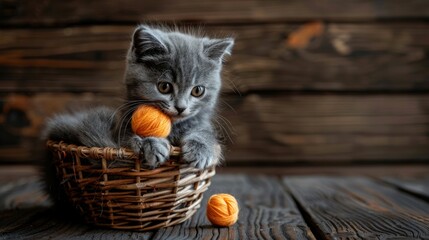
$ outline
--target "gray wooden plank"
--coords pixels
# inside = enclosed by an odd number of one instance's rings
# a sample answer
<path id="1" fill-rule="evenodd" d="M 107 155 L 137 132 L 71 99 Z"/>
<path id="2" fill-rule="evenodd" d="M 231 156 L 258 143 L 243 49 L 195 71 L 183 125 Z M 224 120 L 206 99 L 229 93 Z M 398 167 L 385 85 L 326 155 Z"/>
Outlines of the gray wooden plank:
<path id="1" fill-rule="evenodd" d="M 425 175 L 417 176 L 412 176 L 390 177 L 382 177 L 381 180 L 386 182 L 395 186 L 401 190 L 417 196 L 426 200 L 429 200 L 429 175 L 428 177 L 429 170 L 428 172 L 427 170 Z"/>
<path id="2" fill-rule="evenodd" d="M 81 239 L 86 240 L 119 239 L 139 239 L 143 240 L 150 239 L 152 233 L 150 232 L 144 233 L 95 228 L 91 226 L 76 222 L 67 218 L 67 216 L 62 215 L 61 212 L 55 212 L 54 208 L 37 207 L 29 208 L 15 210 L 11 210 L 0 212 L 0 239 L 6 240 L 27 239 L 53 239 L 51 240 L 59 239 L 76 240 Z"/>
<path id="3" fill-rule="evenodd" d="M 43 186 L 38 177 L 27 177 L 11 182 L 7 182 L 0 185 L 0 211 L 8 209 L 23 208 L 38 206 L 44 206 L 46 207 L 52 205 L 46 194 L 42 190 Z"/>
<path id="4" fill-rule="evenodd" d="M 313 235 L 309 228 L 305 223 L 297 208 L 291 198 L 282 188 L 281 184 L 277 179 L 270 177 L 258 176 L 232 175 L 222 175 L 218 174 L 213 180 L 212 184 L 204 196 L 201 207 L 198 211 L 191 219 L 180 225 L 172 227 L 161 229 L 154 235 L 153 239 L 169 239 L 173 240 L 182 239 L 280 239 L 314 239 Z M 216 193 L 229 193 L 236 197 L 240 206 L 240 212 L 238 221 L 234 226 L 222 228 L 215 227 L 205 218 L 207 198 Z"/>
<path id="5" fill-rule="evenodd" d="M 362 177 L 350 177 L 346 178 L 336 177 L 285 177 L 284 183 L 307 215 L 317 233 L 317 237 L 321 239 L 429 239 L 429 204 L 395 189 Z"/>
<path id="6" fill-rule="evenodd" d="M 127 231 L 121 231 L 97 228 L 77 221 L 66 213 L 52 207 L 50 202 L 46 200 L 46 194 L 42 192 L 42 186 L 37 178 L 25 178 L 17 181 L 10 182 L 0 186 L 0 239 L 4 240 L 29 239 L 61 239 L 74 240 L 81 239 L 85 240 L 110 239 L 139 239 L 143 240 L 148 239 L 154 234 L 150 232 L 143 233 Z"/>

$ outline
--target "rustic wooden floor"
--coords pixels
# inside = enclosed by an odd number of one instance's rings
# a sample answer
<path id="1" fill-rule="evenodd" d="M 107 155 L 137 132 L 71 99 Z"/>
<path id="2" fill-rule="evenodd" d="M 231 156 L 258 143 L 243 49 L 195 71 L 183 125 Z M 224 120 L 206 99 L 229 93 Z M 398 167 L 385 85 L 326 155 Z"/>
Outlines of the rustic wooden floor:
<path id="1" fill-rule="evenodd" d="M 389 177 L 379 178 L 344 176 L 312 176 L 275 177 L 266 175 L 218 174 L 214 179 L 201 208 L 191 219 L 180 225 L 145 233 L 100 229 L 74 222 L 60 213 L 53 211 L 46 197 L 41 191 L 41 185 L 35 176 L 12 179 L 0 178 L 0 239 L 7 239 L 176 239 L 381 239 L 429 239 L 429 176 L 398 178 Z M 205 217 L 205 204 L 208 196 L 220 192 L 232 193 L 238 199 L 241 209 L 238 222 L 230 228 L 213 227 Z"/>

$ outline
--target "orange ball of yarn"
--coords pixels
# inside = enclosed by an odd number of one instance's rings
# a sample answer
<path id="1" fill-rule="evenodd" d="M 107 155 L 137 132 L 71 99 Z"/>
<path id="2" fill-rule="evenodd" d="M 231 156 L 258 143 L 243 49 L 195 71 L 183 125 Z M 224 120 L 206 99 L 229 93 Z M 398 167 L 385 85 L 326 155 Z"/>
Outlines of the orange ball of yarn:
<path id="1" fill-rule="evenodd" d="M 207 217 L 212 224 L 219 226 L 224 226 L 224 227 L 233 225 L 237 221 L 238 217 L 239 209 L 238 204 L 236 200 L 232 195 L 223 193 L 219 194 L 212 195 L 208 201 L 207 207 L 206 211 Z"/>
<path id="2" fill-rule="evenodd" d="M 133 132 L 140 136 L 149 137 L 160 137 L 165 138 L 170 134 L 171 128 L 172 123 L 170 118 L 157 108 L 152 106 L 142 105 L 133 113 L 131 120 L 131 124 Z"/>

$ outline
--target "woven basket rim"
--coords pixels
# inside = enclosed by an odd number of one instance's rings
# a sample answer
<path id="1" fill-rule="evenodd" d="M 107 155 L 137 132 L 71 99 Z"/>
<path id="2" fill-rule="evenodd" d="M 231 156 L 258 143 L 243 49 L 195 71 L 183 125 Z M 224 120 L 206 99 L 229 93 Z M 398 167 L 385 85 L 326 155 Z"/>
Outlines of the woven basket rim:
<path id="1" fill-rule="evenodd" d="M 122 148 L 104 147 L 89 147 L 82 145 L 71 144 L 61 141 L 47 140 L 46 143 L 47 148 L 50 149 L 58 150 L 62 152 L 71 152 L 76 154 L 81 157 L 85 157 L 90 158 L 95 160 L 99 160 L 104 159 L 109 161 L 121 159 L 126 160 L 140 160 L 140 156 L 130 149 L 121 147 Z M 176 146 L 170 146 L 170 157 L 176 158 L 181 155 L 181 148 Z"/>

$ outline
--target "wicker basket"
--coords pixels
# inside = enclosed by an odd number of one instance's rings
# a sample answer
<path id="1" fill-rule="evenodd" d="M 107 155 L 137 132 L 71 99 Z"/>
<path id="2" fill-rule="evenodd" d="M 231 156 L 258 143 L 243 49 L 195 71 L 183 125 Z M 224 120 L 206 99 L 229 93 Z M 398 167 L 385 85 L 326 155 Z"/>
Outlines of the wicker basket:
<path id="1" fill-rule="evenodd" d="M 171 160 L 162 166 L 153 170 L 141 168 L 141 162 L 133 152 L 127 149 L 101 148 L 71 145 L 61 142 L 47 141 L 47 147 L 53 156 L 59 180 L 72 204 L 77 208 L 88 222 L 100 226 L 118 229 L 124 229 L 144 231 L 173 225 L 183 222 L 192 216 L 200 206 L 203 194 L 210 184 L 210 179 L 215 173 L 214 167 L 202 170 L 192 168 L 185 164 L 181 164 L 174 161 L 180 153 L 180 149 L 172 147 Z M 125 168 L 123 164 L 115 166 L 118 161 L 128 163 Z M 87 159 L 98 161 L 100 164 L 93 164 Z"/>

